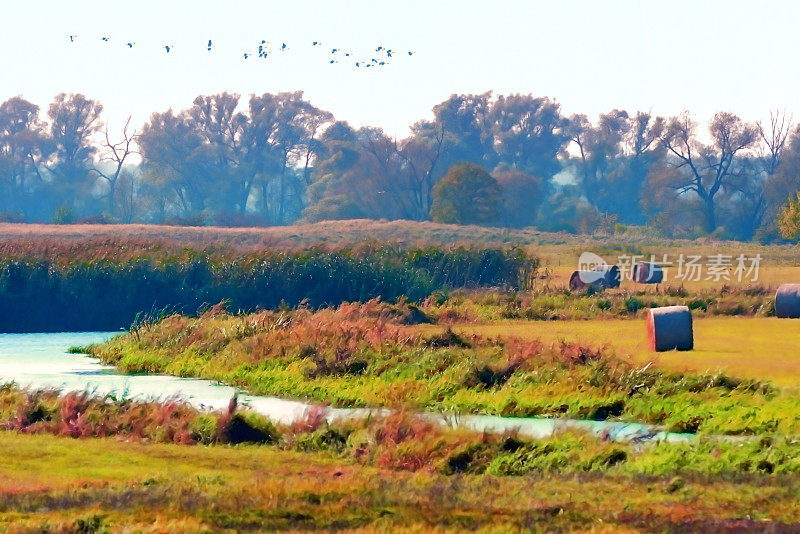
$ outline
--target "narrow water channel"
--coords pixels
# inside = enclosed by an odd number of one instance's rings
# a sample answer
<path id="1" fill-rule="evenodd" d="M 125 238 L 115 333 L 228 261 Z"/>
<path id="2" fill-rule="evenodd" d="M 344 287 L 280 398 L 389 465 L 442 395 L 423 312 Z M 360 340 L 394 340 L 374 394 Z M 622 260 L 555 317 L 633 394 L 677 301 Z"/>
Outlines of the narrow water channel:
<path id="1" fill-rule="evenodd" d="M 64 392 L 85 391 L 98 396 L 110 395 L 135 399 L 162 400 L 177 397 L 198 408 L 215 410 L 226 409 L 232 397 L 238 393 L 239 403 L 277 422 L 288 424 L 301 418 L 313 404 L 295 400 L 243 394 L 235 388 L 204 379 L 182 378 L 165 375 L 124 375 L 112 366 L 104 365 L 95 358 L 67 353 L 68 347 L 103 342 L 119 332 L 88 332 L 82 333 L 0 334 L 0 383 L 13 382 L 26 389 L 58 389 Z M 691 439 L 691 435 L 660 432 L 648 425 L 607 421 L 586 421 L 546 418 L 525 418 L 473 415 L 449 415 L 429 413 L 428 417 L 442 424 L 480 431 L 499 432 L 515 429 L 521 434 L 536 438 L 547 437 L 560 430 L 571 428 L 583 430 L 616 441 L 638 440 L 642 441 L 661 440 L 674 441 Z M 327 408 L 327 419 L 364 417 L 370 413 L 385 413 L 385 410 Z"/>

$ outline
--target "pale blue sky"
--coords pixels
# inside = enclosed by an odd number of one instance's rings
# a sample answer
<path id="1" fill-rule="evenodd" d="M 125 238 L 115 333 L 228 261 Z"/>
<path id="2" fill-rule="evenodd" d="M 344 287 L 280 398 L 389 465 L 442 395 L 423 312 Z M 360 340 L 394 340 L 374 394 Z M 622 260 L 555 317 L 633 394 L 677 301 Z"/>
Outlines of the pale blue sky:
<path id="1" fill-rule="evenodd" d="M 644 109 L 667 115 L 689 108 L 702 122 L 718 109 L 731 110 L 752 121 L 767 116 L 770 109 L 785 108 L 800 118 L 800 67 L 795 59 L 799 41 L 800 2 L 782 1 L 493 1 L 283 1 L 186 2 L 173 0 L 124 2 L 82 1 L 0 0 L 0 100 L 20 94 L 44 107 L 57 92 L 81 92 L 104 103 L 112 129 L 131 112 L 139 123 L 153 111 L 187 107 L 195 95 L 227 91 L 244 94 L 303 89 L 310 101 L 357 125 L 369 124 L 383 127 L 391 134 L 405 136 L 409 124 L 430 114 L 431 107 L 454 92 L 520 92 L 555 97 L 567 113 L 582 112 L 592 115 L 615 108 Z M 368 52 L 380 44 L 398 50 L 415 50 L 415 56 L 402 55 L 381 70 L 361 71 L 344 64 L 328 65 L 326 53 L 309 45 L 316 39 L 326 46 Z M 241 60 L 242 51 L 256 49 L 261 39 L 287 43 L 291 50 L 268 61 Z M 205 51 L 208 38 L 215 42 L 212 53 Z M 169 55 L 161 48 L 167 43 L 175 46 Z M 68 34 L 77 34 L 76 43 L 69 44 Z M 111 38 L 109 45 L 100 41 L 103 34 Z M 133 50 L 124 46 L 127 41 L 136 42 Z"/>

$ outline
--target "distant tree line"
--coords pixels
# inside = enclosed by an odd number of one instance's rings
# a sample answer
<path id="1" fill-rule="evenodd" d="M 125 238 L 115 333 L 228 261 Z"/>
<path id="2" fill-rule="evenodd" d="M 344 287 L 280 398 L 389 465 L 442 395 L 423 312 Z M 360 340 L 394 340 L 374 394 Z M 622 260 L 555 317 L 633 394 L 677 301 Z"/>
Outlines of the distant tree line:
<path id="1" fill-rule="evenodd" d="M 229 93 L 197 97 L 188 109 L 155 113 L 137 130 L 129 122 L 118 131 L 109 131 L 102 121 L 103 105 L 79 94 L 59 94 L 45 112 L 19 96 L 0 104 L 0 220 L 57 222 L 139 222 L 199 225 L 273 225 L 357 218 L 426 220 L 575 232 L 620 231 L 630 225 L 643 225 L 660 234 L 687 237 L 708 234 L 740 239 L 773 239 L 779 235 L 776 220 L 782 206 L 800 190 L 800 131 L 785 113 L 774 112 L 766 123 L 748 123 L 732 113 L 717 112 L 702 131 L 689 113 L 667 118 L 615 109 L 592 121 L 584 115 L 565 116 L 555 100 L 529 95 L 454 95 L 432 108 L 432 119 L 414 123 L 407 138 L 397 140 L 376 127 L 355 128 L 305 100 L 302 92 L 253 95 L 247 100 Z"/>

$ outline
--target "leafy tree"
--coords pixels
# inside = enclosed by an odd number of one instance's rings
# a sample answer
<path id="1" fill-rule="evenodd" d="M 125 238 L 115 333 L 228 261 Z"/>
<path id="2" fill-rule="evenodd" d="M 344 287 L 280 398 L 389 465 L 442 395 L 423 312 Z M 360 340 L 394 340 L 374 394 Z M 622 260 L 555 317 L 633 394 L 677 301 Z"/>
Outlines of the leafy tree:
<path id="1" fill-rule="evenodd" d="M 456 165 L 450 169 L 445 177 L 438 183 L 434 189 L 431 213 L 433 220 L 437 222 L 459 224 L 485 224 L 496 220 L 501 200 L 501 188 L 499 184 L 482 166 L 471 163 L 465 163 Z"/>
<path id="2" fill-rule="evenodd" d="M 225 92 L 217 95 L 198 96 L 194 99 L 192 107 L 185 112 L 184 119 L 199 138 L 200 143 L 194 155 L 199 172 L 205 174 L 207 197 L 204 201 L 204 207 L 215 212 L 237 211 L 243 214 L 257 174 L 257 166 L 253 164 L 245 139 L 248 134 L 249 118 L 243 113 L 237 111 L 240 95 Z"/>
<path id="3" fill-rule="evenodd" d="M 345 195 L 336 195 L 338 196 L 326 197 L 304 209 L 302 219 L 310 223 L 326 220 L 342 220 L 367 218 L 367 215 L 359 204 L 353 199 Z"/>
<path id="4" fill-rule="evenodd" d="M 204 145 L 202 135 L 196 129 L 186 113 L 175 114 L 170 110 L 163 113 L 153 113 L 149 122 L 144 125 L 138 141 L 143 158 L 143 177 L 148 183 L 151 192 L 164 196 L 156 203 L 162 205 L 160 210 L 165 217 L 171 204 L 185 217 L 197 215 L 205 208 L 212 186 L 213 175 L 211 167 L 213 162 L 209 157 L 209 150 Z"/>
<path id="5" fill-rule="evenodd" d="M 641 223 L 644 218 L 639 205 L 639 198 L 651 165 L 659 158 L 657 143 L 663 127 L 663 120 L 641 112 L 632 117 L 626 111 L 615 110 L 600 116 L 597 125 L 593 126 L 584 115 L 572 115 L 565 129 L 578 152 L 577 171 L 577 180 L 587 201 L 598 210 L 618 214 L 624 222 Z"/>
<path id="6" fill-rule="evenodd" d="M 548 98 L 529 95 L 514 94 L 506 96 L 501 95 L 491 104 L 486 119 L 491 137 L 491 147 L 495 155 L 489 159 L 493 159 L 509 168 L 516 169 L 548 180 L 562 169 L 558 159 L 569 140 L 566 129 L 567 121 L 561 116 L 559 105 Z"/>
<path id="7" fill-rule="evenodd" d="M 260 159 L 262 167 L 260 187 L 262 208 L 265 216 L 279 224 L 288 223 L 288 214 L 291 203 L 298 213 L 302 209 L 306 186 L 310 178 L 310 167 L 315 155 L 321 148 L 315 137 L 323 125 L 333 121 L 331 113 L 320 110 L 304 100 L 302 90 L 293 93 L 267 94 L 251 97 L 249 106 L 252 123 L 252 145 Z M 298 163 L 304 166 L 302 173 L 292 172 Z"/>
<path id="8" fill-rule="evenodd" d="M 545 185 L 541 179 L 517 170 L 502 170 L 493 172 L 493 176 L 502 188 L 501 198 L 502 202 L 499 212 L 499 222 L 504 226 L 518 228 L 535 225 L 539 209 L 544 199 L 545 193 Z"/>
<path id="9" fill-rule="evenodd" d="M 80 94 L 68 95 L 63 93 L 58 95 L 47 111 L 50 119 L 50 135 L 53 149 L 49 169 L 55 178 L 54 185 L 58 194 L 65 202 L 77 205 L 85 202 L 90 196 L 90 189 L 94 181 L 91 174 L 96 148 L 90 139 L 101 126 L 99 119 L 103 109 L 103 105 Z"/>
<path id="10" fill-rule="evenodd" d="M 582 195 L 579 187 L 575 185 L 565 185 L 557 188 L 554 193 L 542 207 L 539 214 L 538 227 L 544 230 L 556 232 L 563 231 L 577 233 L 583 229 L 587 229 L 587 221 L 599 220 L 599 214 L 595 208 L 588 203 Z"/>
<path id="11" fill-rule="evenodd" d="M 453 94 L 447 100 L 433 107 L 434 121 L 417 128 L 418 135 L 424 138 L 439 135 L 443 137 L 444 153 L 443 169 L 448 169 L 457 162 L 471 162 L 485 165 L 490 168 L 496 164 L 488 117 L 491 104 L 491 91 L 481 94 L 461 95 Z"/>
<path id="12" fill-rule="evenodd" d="M 399 142 L 389 137 L 380 129 L 365 127 L 355 131 L 347 123 L 337 122 L 320 137 L 323 149 L 313 174 L 314 178 L 309 190 L 309 201 L 313 204 L 329 197 L 350 197 L 366 217 L 375 218 L 425 220 L 428 216 L 432 199 L 433 173 L 438 161 L 438 147 L 427 145 L 424 140 L 412 137 Z"/>
<path id="13" fill-rule="evenodd" d="M 43 179 L 40 172 L 42 163 L 49 157 L 50 149 L 44 124 L 39 118 L 39 107 L 19 97 L 14 97 L 0 104 L 0 211 L 19 211 L 27 207 L 30 215 L 31 213 L 29 202 L 43 186 Z"/>
<path id="14" fill-rule="evenodd" d="M 777 224 L 781 235 L 785 239 L 797 242 L 800 241 L 800 193 L 797 193 L 796 198 L 790 198 L 787 203 L 783 205 L 779 212 Z"/>

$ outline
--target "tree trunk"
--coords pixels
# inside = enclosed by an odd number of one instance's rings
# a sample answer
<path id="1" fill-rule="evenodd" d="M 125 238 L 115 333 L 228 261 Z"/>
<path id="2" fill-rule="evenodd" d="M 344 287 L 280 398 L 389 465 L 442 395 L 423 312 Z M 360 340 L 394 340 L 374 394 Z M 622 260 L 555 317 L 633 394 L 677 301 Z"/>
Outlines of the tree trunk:
<path id="1" fill-rule="evenodd" d="M 705 205 L 704 215 L 705 217 L 705 229 L 707 233 L 711 233 L 717 228 L 714 203 L 713 197 L 709 197 L 704 201 Z"/>
<path id="2" fill-rule="evenodd" d="M 285 157 L 280 177 L 279 194 L 278 225 L 284 224 L 285 198 L 285 177 L 287 166 L 287 161 Z"/>
<path id="3" fill-rule="evenodd" d="M 116 217 L 115 216 L 115 196 L 116 182 L 109 182 L 109 213 L 112 218 Z"/>

